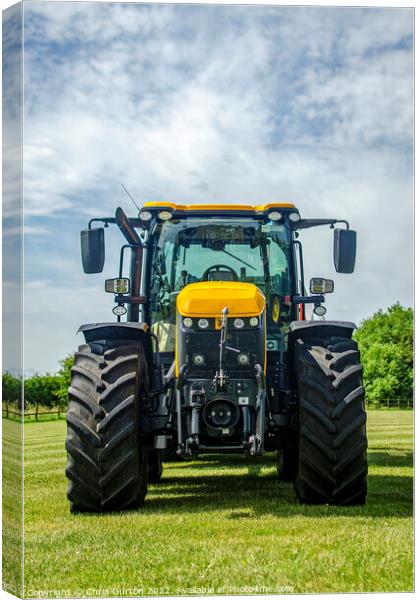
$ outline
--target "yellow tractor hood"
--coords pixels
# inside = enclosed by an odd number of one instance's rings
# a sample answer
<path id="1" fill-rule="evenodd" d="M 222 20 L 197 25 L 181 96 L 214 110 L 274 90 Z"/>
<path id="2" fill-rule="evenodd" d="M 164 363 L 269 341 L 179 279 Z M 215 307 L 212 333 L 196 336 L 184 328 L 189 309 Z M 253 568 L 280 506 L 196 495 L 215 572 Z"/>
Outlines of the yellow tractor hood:
<path id="1" fill-rule="evenodd" d="M 249 283 L 226 281 L 207 281 L 187 285 L 179 294 L 177 298 L 177 309 L 180 314 L 185 317 L 219 317 L 224 307 L 228 307 L 229 311 L 229 317 L 242 317 L 259 316 L 265 307 L 265 296 L 256 285 Z"/>

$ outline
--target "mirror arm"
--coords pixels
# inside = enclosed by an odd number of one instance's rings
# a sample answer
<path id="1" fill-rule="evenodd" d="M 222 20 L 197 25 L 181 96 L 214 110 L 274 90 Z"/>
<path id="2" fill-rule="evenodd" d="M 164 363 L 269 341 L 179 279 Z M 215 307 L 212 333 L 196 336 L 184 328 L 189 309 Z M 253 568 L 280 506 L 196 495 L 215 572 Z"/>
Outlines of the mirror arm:
<path id="1" fill-rule="evenodd" d="M 350 223 L 346 220 L 337 220 L 336 223 L 341 223 L 345 224 L 347 230 L 349 230 L 350 229 L 349 224 Z"/>
<path id="2" fill-rule="evenodd" d="M 119 278 L 122 278 L 123 276 L 123 266 L 125 249 L 129 248 L 133 248 L 138 247 L 130 244 L 129 244 L 125 244 L 121 247 L 120 252 L 119 271 Z"/>
<path id="3" fill-rule="evenodd" d="M 345 224 L 347 230 L 349 229 L 349 225 L 348 221 L 344 220 L 330 219 L 302 219 L 297 222 L 294 228 L 299 230 L 323 225 L 330 225 L 333 229 L 335 224 L 340 223 Z"/>
<path id="4" fill-rule="evenodd" d="M 91 219 L 88 223 L 88 229 L 92 229 L 92 224 L 96 222 L 103 223 L 105 227 L 108 227 L 110 223 L 111 224 L 116 224 L 117 222 L 115 218 L 113 217 L 105 217 L 101 218 L 95 218 Z M 127 217 L 127 220 L 132 227 L 135 228 L 142 228 L 142 223 L 140 219 L 138 218 L 131 218 Z"/>
<path id="5" fill-rule="evenodd" d="M 103 217 L 105 218 L 94 218 L 89 221 L 88 225 L 88 229 L 92 229 L 92 223 L 97 222 L 103 223 L 105 227 L 108 227 L 109 224 L 115 224 L 116 222 L 115 218 L 107 218 Z"/>
<path id="6" fill-rule="evenodd" d="M 301 288 L 301 292 L 304 293 L 305 286 L 304 283 L 304 270 L 303 255 L 302 246 L 301 242 L 297 240 L 293 240 L 293 244 L 297 246 L 298 250 L 299 266 L 300 272 Z M 298 287 L 297 285 L 296 288 Z"/>

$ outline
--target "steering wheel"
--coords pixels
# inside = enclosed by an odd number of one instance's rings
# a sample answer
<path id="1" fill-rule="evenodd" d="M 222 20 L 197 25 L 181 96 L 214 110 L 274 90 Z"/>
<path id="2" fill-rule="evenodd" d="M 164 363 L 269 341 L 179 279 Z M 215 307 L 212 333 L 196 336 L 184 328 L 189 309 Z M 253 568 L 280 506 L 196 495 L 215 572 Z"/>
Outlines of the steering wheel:
<path id="1" fill-rule="evenodd" d="M 238 281 L 238 276 L 235 270 L 231 267 L 227 265 L 223 264 L 217 264 L 212 266 L 205 270 L 204 274 L 203 272 L 202 280 L 205 281 L 209 280 L 209 274 L 212 272 L 220 273 L 225 272 L 230 272 L 232 275 L 232 280 L 234 281 Z"/>

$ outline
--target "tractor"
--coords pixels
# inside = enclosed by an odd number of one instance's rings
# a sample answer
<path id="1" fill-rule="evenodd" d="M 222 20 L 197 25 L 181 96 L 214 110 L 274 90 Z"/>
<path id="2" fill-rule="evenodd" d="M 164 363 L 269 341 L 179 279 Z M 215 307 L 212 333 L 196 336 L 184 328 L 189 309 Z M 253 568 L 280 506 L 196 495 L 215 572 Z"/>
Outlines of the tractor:
<path id="1" fill-rule="evenodd" d="M 186 460 L 209 454 L 242 454 L 250 460 L 267 452 L 275 452 L 278 477 L 293 484 L 297 500 L 304 504 L 364 505 L 367 491 L 366 422 L 360 353 L 352 335 L 355 323 L 325 320 L 325 295 L 334 291 L 334 280 L 318 277 L 310 279 L 308 295 L 305 284 L 300 230 L 329 224 L 333 231 L 333 259 L 336 272 L 353 273 L 356 254 L 356 233 L 345 220 L 302 218 L 297 208 L 288 202 L 263 205 L 181 205 L 165 202 L 146 202 L 132 219 L 119 207 L 113 217 L 92 218 L 81 234 L 82 265 L 85 273 L 102 273 L 105 259 L 105 228 L 116 224 L 125 239 L 120 251 L 118 277 L 105 280 L 105 291 L 114 295 L 114 321 L 81 325 L 79 330 L 86 339 L 75 354 L 70 387 L 66 437 L 68 492 L 71 512 L 106 512 L 138 508 L 144 503 L 148 484 L 161 481 L 164 459 Z"/>

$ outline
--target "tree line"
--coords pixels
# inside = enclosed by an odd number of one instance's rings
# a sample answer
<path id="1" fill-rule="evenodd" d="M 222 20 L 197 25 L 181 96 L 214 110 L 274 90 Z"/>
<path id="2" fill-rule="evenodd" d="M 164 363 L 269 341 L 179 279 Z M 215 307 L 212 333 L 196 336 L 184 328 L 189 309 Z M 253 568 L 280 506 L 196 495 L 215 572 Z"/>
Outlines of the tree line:
<path id="1" fill-rule="evenodd" d="M 58 408 L 66 409 L 68 402 L 68 388 L 70 384 L 71 375 L 71 371 L 74 361 L 73 356 L 69 356 L 60 361 L 60 368 L 56 373 L 41 375 L 36 374 L 31 377 L 25 378 L 23 383 L 24 393 L 22 399 L 22 383 L 21 379 L 7 372 L 3 373 L 2 380 L 2 399 L 3 403 L 21 410 L 22 406 L 25 411 L 38 406 L 51 409 Z"/>
<path id="2" fill-rule="evenodd" d="M 405 402 L 413 397 L 413 310 L 397 303 L 384 311 L 380 310 L 362 322 L 354 335 L 360 349 L 367 403 L 385 404 L 388 399 Z M 59 369 L 55 374 L 35 375 L 24 380 L 24 410 L 39 406 L 47 408 L 66 408 L 68 402 L 67 391 L 70 384 L 73 357 L 69 356 L 61 360 Z M 20 409 L 22 405 L 22 385 L 20 379 L 7 372 L 5 372 L 2 380 L 3 402 Z"/>

